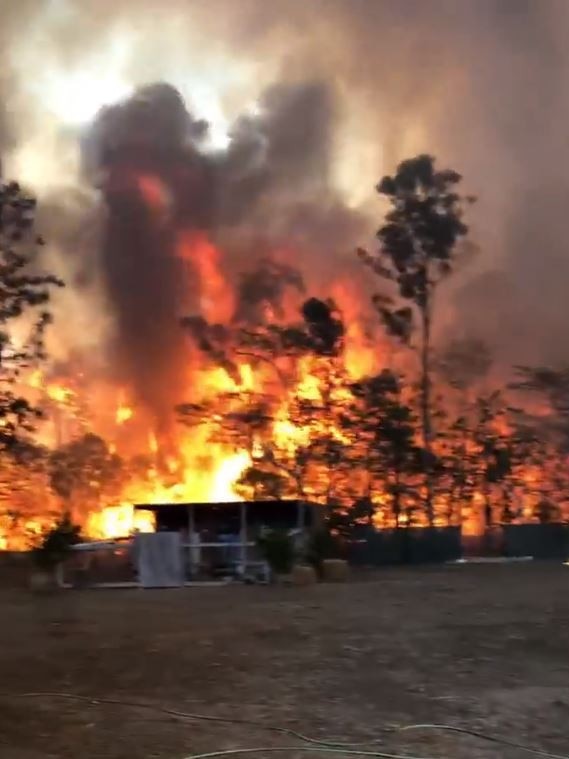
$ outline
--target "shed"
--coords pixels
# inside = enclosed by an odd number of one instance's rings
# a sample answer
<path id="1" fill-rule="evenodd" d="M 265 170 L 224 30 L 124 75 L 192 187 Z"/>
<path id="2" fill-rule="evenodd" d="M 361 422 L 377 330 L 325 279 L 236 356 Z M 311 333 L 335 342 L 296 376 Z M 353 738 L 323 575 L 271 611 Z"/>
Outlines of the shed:
<path id="1" fill-rule="evenodd" d="M 258 551 L 257 536 L 262 528 L 284 529 L 295 532 L 299 538 L 309 529 L 320 524 L 322 517 L 322 508 L 316 504 L 300 500 L 267 500 L 243 502 L 136 504 L 134 509 L 154 512 L 157 533 L 176 533 L 182 557 L 182 571 L 187 582 L 234 575 L 249 576 L 265 572 L 264 563 Z M 156 566 L 160 562 L 159 539 L 148 535 L 138 542 L 140 551 L 152 553 L 152 564 Z M 138 555 L 139 567 L 146 562 L 144 555 Z M 164 554 L 164 563 L 170 560 Z"/>

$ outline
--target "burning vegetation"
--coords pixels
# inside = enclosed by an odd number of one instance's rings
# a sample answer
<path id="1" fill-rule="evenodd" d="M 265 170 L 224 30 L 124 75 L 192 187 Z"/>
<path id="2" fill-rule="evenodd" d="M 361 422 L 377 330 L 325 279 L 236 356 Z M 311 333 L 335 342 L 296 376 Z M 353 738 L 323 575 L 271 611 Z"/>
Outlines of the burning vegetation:
<path id="1" fill-rule="evenodd" d="M 353 247 L 362 220 L 329 192 L 313 205 L 327 161 L 319 126 L 330 105 L 321 88 L 273 89 L 267 96 L 259 116 L 240 120 L 228 149 L 219 155 L 201 148 L 206 125 L 191 118 L 175 89 L 158 84 L 101 113 L 90 133 L 85 168 L 105 202 L 104 230 L 92 259 L 112 317 L 112 334 L 96 358 L 78 349 L 64 361 L 51 360 L 44 343 L 50 292 L 63 283 L 40 272 L 33 221 L 34 203 L 14 184 L 0 188 L 1 310 L 2 336 L 0 548 L 19 549 L 29 546 L 38 534 L 66 512 L 91 537 L 111 537 L 154 528 L 150 516 L 132 510 L 131 504 L 300 497 L 323 504 L 335 529 L 345 531 L 358 522 L 378 526 L 457 525 L 474 534 L 495 523 L 565 520 L 567 512 L 567 423 L 569 380 L 565 371 L 520 368 L 510 380 L 477 337 L 432 341 L 440 287 L 471 254 L 464 214 L 473 199 L 460 194 L 461 177 L 424 155 L 404 162 L 377 186 L 385 209 L 375 248 L 360 251 L 340 266 L 324 266 L 323 245 Z M 288 126 L 301 108 L 306 121 L 303 135 L 289 139 Z M 291 181 L 299 186 L 294 204 L 282 191 Z"/>

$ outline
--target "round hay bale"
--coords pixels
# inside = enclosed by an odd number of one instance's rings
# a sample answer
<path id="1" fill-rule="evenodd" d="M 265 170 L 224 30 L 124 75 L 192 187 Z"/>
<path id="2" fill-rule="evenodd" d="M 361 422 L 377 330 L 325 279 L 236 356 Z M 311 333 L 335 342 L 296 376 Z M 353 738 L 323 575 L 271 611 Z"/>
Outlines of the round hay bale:
<path id="1" fill-rule="evenodd" d="M 325 582 L 346 582 L 349 575 L 349 567 L 347 561 L 339 559 L 327 559 L 322 562 L 322 577 Z"/>
<path id="2" fill-rule="evenodd" d="M 306 586 L 314 584 L 317 582 L 317 575 L 315 570 L 312 566 L 304 565 L 298 565 L 293 568 L 291 578 L 292 584 L 296 586 Z"/>

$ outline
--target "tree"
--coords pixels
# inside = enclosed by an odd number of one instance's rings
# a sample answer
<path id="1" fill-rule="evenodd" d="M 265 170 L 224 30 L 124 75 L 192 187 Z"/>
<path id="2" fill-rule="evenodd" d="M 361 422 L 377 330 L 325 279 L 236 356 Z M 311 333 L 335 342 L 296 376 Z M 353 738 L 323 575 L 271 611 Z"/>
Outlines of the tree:
<path id="1" fill-rule="evenodd" d="M 363 466 L 368 478 L 367 490 L 359 501 L 372 500 L 374 480 L 380 479 L 382 496 L 387 497 L 396 529 L 401 526 L 403 515 L 408 526 L 412 521 L 411 506 L 412 498 L 406 498 L 415 492 L 409 481 L 418 471 L 419 453 L 414 441 L 415 435 L 415 418 L 411 409 L 401 398 L 401 382 L 391 371 L 385 370 L 378 375 L 365 378 L 350 385 L 355 403 L 345 420 L 346 425 L 353 428 L 355 438 L 353 447 L 356 452 L 355 466 Z"/>
<path id="2" fill-rule="evenodd" d="M 528 421 L 533 423 L 534 427 L 540 427 L 543 435 L 548 432 L 558 438 L 561 446 L 567 451 L 569 450 L 569 367 L 562 367 L 556 369 L 542 366 L 534 367 L 521 366 L 516 368 L 518 379 L 509 386 L 513 390 L 540 397 L 545 402 L 547 414 L 542 413 L 532 419 L 527 415 Z"/>
<path id="3" fill-rule="evenodd" d="M 300 309 L 300 320 L 290 324 L 259 322 L 252 324 L 210 324 L 201 317 L 187 317 L 182 322 L 201 351 L 217 366 L 223 367 L 239 387 L 240 381 L 239 364 L 245 360 L 254 368 L 271 367 L 271 377 L 277 381 L 277 392 L 271 395 L 267 382 L 259 381 L 260 390 L 239 390 L 217 394 L 215 398 L 180 404 L 177 408 L 181 422 L 195 426 L 208 419 L 213 440 L 247 450 L 252 462 L 237 485 L 242 494 L 253 492 L 254 497 L 279 497 L 284 494 L 305 497 L 304 485 L 309 469 L 319 470 L 319 476 L 312 479 L 326 480 L 322 498 L 329 499 L 340 454 L 341 443 L 333 436 L 331 421 L 334 409 L 334 393 L 338 385 L 344 345 L 344 326 L 341 314 L 332 300 L 321 300 L 313 297 L 305 300 Z M 274 427 L 283 421 L 302 432 L 294 445 L 279 446 Z M 305 371 L 307 365 L 319 388 L 313 397 L 305 397 L 299 389 L 301 365 Z M 286 419 L 280 417 L 284 398 L 288 399 Z"/>
<path id="4" fill-rule="evenodd" d="M 71 521 L 69 514 L 65 514 L 55 524 L 42 535 L 39 541 L 32 551 L 32 559 L 40 569 L 50 572 L 54 570 L 58 565 L 62 564 L 69 555 L 73 546 L 81 542 L 81 529 Z"/>
<path id="5" fill-rule="evenodd" d="M 443 487 L 448 488 L 445 494 L 447 524 L 462 523 L 465 516 L 472 518 L 471 507 L 475 492 L 475 471 L 479 463 L 480 452 L 474 442 L 474 431 L 481 424 L 481 405 L 485 399 L 475 396 L 492 365 L 492 358 L 486 343 L 472 336 L 458 340 L 454 339 L 437 352 L 433 363 L 439 377 L 444 383 L 444 398 L 437 399 L 438 410 L 437 427 L 437 452 L 444 467 Z"/>
<path id="6" fill-rule="evenodd" d="M 262 462 L 257 462 L 245 470 L 236 484 L 236 492 L 246 498 L 252 494 L 253 500 L 279 500 L 285 497 L 289 483 L 288 477 L 274 470 L 269 466 L 265 467 Z"/>
<path id="7" fill-rule="evenodd" d="M 516 367 L 517 379 L 510 384 L 510 389 L 524 396 L 523 409 L 518 408 L 512 409 L 517 438 L 522 442 L 526 469 L 523 479 L 525 492 L 533 503 L 533 513 L 541 522 L 552 521 L 566 511 L 569 491 L 569 475 L 567 471 L 567 454 L 569 450 L 569 366 L 553 368 L 543 366 L 531 367 Z"/>
<path id="8" fill-rule="evenodd" d="M 118 499 L 123 481 L 123 467 L 121 459 L 115 454 L 110 452 L 104 440 L 93 434 L 88 434 L 58 449 L 52 453 L 50 461 L 50 483 L 53 490 L 63 501 L 68 512 L 72 513 L 71 504 L 72 499 L 84 507 L 96 508 L 106 503 L 110 504 Z"/>
<path id="9" fill-rule="evenodd" d="M 48 528 L 61 514 L 61 508 L 55 495 L 51 493 L 48 469 L 48 450 L 41 447 L 21 442 L 16 446 L 11 447 L 8 454 L 0 457 L 0 548 L 3 547 L 2 535 L 8 536 L 4 546 L 18 550 L 27 548 L 36 537 L 38 532 Z M 40 492 L 42 499 L 37 499 Z"/>
<path id="10" fill-rule="evenodd" d="M 12 450 L 34 427 L 34 423 L 42 414 L 17 388 L 23 372 L 45 358 L 44 334 L 52 318 L 47 308 L 53 287 L 62 287 L 64 282 L 50 274 L 41 273 L 38 268 L 38 249 L 44 242 L 34 231 L 36 200 L 24 193 L 17 183 L 4 183 L 0 182 L 0 451 Z"/>
<path id="11" fill-rule="evenodd" d="M 421 409 L 423 444 L 426 454 L 427 490 L 427 512 L 429 523 L 433 522 L 432 490 L 430 478 L 432 466 L 431 371 L 431 339 L 434 293 L 439 283 L 452 272 L 456 260 L 461 250 L 459 244 L 469 231 L 463 220 L 465 203 L 473 201 L 460 195 L 456 189 L 462 177 L 455 171 L 449 169 L 436 171 L 434 158 L 427 155 L 420 155 L 400 163 L 394 176 L 384 176 L 377 187 L 378 193 L 386 198 L 390 206 L 384 222 L 377 233 L 380 245 L 374 253 L 359 249 L 360 258 L 379 276 L 396 284 L 400 301 L 399 305 L 383 294 L 374 295 L 374 304 L 388 331 L 406 342 L 410 341 L 413 329 L 414 310 L 418 314 L 420 327 Z"/>
<path id="12" fill-rule="evenodd" d="M 465 396 L 472 386 L 487 375 L 492 365 L 492 357 L 489 349 L 485 342 L 476 338 L 466 338 L 451 341 L 439 355 L 436 362 L 438 371 L 449 384 Z"/>
<path id="13" fill-rule="evenodd" d="M 501 393 L 495 390 L 492 394 L 478 398 L 476 406 L 476 421 L 472 434 L 478 453 L 475 464 L 475 474 L 484 498 L 484 523 L 487 528 L 495 522 L 492 506 L 491 491 L 493 486 L 502 485 L 502 511 L 499 521 L 505 523 L 512 522 L 511 493 L 513 466 L 515 455 L 513 437 L 504 432 L 506 409 Z"/>

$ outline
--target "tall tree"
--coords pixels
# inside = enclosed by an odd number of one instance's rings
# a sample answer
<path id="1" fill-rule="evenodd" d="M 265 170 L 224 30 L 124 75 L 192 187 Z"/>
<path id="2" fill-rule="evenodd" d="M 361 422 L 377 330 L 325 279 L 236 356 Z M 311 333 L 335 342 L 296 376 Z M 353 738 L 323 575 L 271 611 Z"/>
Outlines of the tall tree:
<path id="1" fill-rule="evenodd" d="M 45 358 L 44 335 L 51 318 L 47 309 L 52 289 L 63 285 L 62 281 L 53 275 L 42 273 L 38 268 L 38 248 L 44 243 L 34 230 L 36 202 L 15 183 L 4 183 L 0 182 L 0 450 L 13 449 L 25 434 L 33 429 L 35 420 L 40 416 L 40 412 L 17 388 L 23 372 Z"/>
<path id="2" fill-rule="evenodd" d="M 393 176 L 384 176 L 377 187 L 378 193 L 386 198 L 390 207 L 377 234 L 380 244 L 377 250 L 370 252 L 360 249 L 358 253 L 364 262 L 379 276 L 396 284 L 400 300 L 398 304 L 385 295 L 374 295 L 374 303 L 389 332 L 408 342 L 412 339 L 414 311 L 419 316 L 421 383 L 421 411 L 423 442 L 426 455 L 427 489 L 427 514 L 431 524 L 433 520 L 432 491 L 429 473 L 432 467 L 431 360 L 431 339 L 435 290 L 442 279 L 451 273 L 461 249 L 459 243 L 468 231 L 463 219 L 465 204 L 473 200 L 459 194 L 457 188 L 462 176 L 450 169 L 436 171 L 434 158 L 428 155 L 419 155 L 400 164 Z"/>

